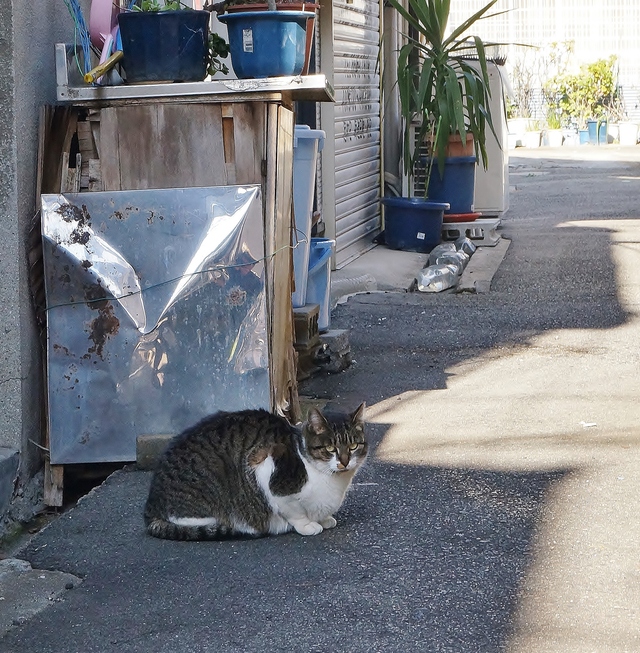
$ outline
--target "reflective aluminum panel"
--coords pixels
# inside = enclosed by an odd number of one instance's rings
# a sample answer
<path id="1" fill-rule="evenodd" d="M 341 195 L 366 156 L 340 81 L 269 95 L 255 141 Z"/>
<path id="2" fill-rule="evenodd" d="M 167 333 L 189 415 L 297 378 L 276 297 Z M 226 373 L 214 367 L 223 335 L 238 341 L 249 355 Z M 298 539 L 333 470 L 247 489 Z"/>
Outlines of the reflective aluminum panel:
<path id="1" fill-rule="evenodd" d="M 253 407 L 269 408 L 268 346 L 264 272 L 264 246 L 260 186 L 244 186 L 42 195 L 42 222 L 47 302 L 47 362 L 51 464 L 135 461 L 137 435 L 176 433 L 217 409 L 232 410 Z"/>

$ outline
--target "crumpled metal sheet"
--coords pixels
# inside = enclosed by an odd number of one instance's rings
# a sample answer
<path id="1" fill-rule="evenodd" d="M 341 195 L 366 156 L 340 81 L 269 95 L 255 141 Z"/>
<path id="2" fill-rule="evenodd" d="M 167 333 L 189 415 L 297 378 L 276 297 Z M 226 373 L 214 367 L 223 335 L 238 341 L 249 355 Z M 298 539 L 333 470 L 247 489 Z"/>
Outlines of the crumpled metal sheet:
<path id="1" fill-rule="evenodd" d="M 263 227 L 260 186 L 243 186 L 104 192 L 42 196 L 42 226 L 47 306 L 47 338 L 48 410 L 51 464 L 135 461 L 136 439 L 141 434 L 176 433 L 217 409 L 232 410 L 270 405 Z"/>

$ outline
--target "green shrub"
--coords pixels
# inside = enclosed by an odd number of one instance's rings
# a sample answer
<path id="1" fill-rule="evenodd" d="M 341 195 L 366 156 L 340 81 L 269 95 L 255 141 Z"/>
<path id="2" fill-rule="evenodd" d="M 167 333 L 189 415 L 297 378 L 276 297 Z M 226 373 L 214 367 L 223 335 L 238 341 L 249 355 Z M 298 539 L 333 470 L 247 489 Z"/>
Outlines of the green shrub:
<path id="1" fill-rule="evenodd" d="M 617 107 L 617 97 L 615 68 L 617 59 L 614 55 L 606 59 L 601 59 L 589 64 L 583 65 L 578 74 L 567 74 L 551 78 L 545 88 L 545 94 L 550 110 L 555 111 L 559 118 L 561 123 L 569 123 L 573 120 L 577 121 L 579 127 L 584 127 L 589 119 L 603 120 Z"/>

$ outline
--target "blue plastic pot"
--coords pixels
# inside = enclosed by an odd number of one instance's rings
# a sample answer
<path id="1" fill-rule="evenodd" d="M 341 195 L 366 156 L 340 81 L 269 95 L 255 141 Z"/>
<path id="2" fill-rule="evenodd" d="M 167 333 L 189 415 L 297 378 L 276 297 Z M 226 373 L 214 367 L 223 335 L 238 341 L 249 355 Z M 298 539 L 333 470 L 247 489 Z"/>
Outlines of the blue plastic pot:
<path id="1" fill-rule="evenodd" d="M 118 14 L 118 21 L 122 40 L 123 64 L 128 83 L 154 82 L 179 82 L 203 81 L 207 74 L 209 26 L 210 15 L 208 11 L 179 11 L 156 12 L 126 12 Z"/>
<path id="2" fill-rule="evenodd" d="M 608 122 L 604 121 L 599 124 L 598 133 L 598 144 L 608 144 Z"/>
<path id="3" fill-rule="evenodd" d="M 441 242 L 441 236 L 444 212 L 450 208 L 448 203 L 434 201 L 417 198 L 400 198 L 395 197 L 380 199 L 385 208 L 385 228 L 384 233 L 385 243 L 388 247 L 405 251 L 413 251 L 427 253 Z"/>
<path id="4" fill-rule="evenodd" d="M 437 161 L 433 162 L 427 195 L 430 200 L 447 203 L 451 206 L 445 213 L 460 214 L 474 212 L 476 157 L 471 155 L 466 157 L 451 157 L 445 159 L 444 174 L 441 179 Z"/>
<path id="5" fill-rule="evenodd" d="M 226 14 L 218 17 L 221 22 L 227 25 L 230 54 L 234 71 L 239 79 L 285 76 L 292 76 L 300 74 L 304 68 L 307 21 L 315 16 L 314 12 L 294 11 L 252 11 Z"/>

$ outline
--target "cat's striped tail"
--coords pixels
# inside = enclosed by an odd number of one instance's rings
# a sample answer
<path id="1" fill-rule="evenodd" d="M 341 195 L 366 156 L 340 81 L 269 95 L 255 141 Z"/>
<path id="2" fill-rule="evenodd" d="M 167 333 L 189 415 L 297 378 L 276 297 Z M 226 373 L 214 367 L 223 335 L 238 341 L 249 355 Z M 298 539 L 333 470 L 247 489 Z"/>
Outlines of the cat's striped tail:
<path id="1" fill-rule="evenodd" d="M 241 535 L 223 524 L 191 525 L 178 524 L 159 518 L 151 518 L 146 525 L 148 534 L 154 537 L 164 539 L 188 541 L 213 540 L 226 539 L 232 537 Z"/>

